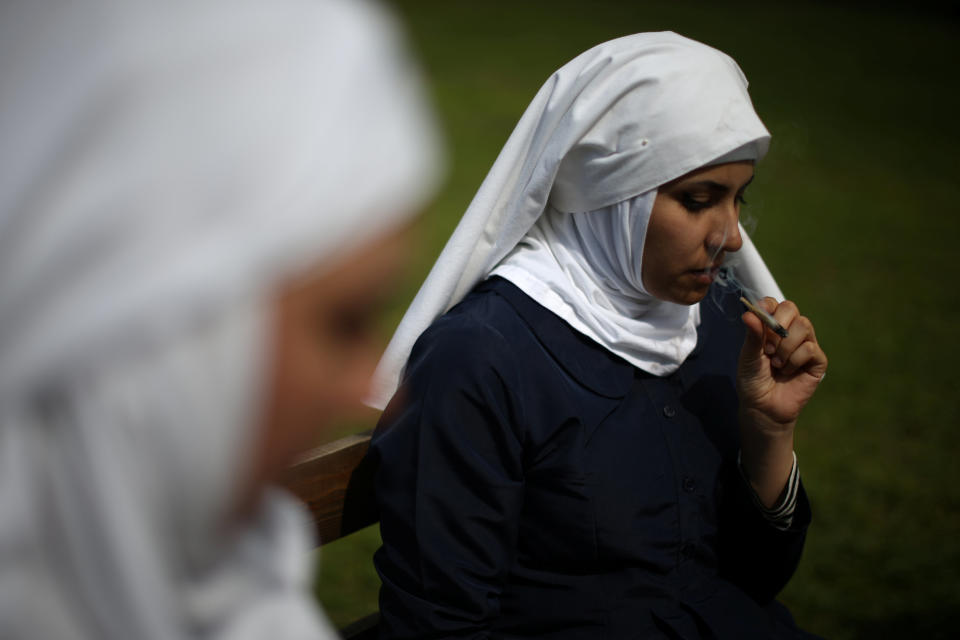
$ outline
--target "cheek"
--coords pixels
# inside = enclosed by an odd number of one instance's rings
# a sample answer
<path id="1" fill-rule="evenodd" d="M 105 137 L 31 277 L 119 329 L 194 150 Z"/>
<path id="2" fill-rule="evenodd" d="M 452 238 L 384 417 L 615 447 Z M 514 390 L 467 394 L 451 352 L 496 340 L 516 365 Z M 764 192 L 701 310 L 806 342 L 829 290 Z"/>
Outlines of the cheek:
<path id="1" fill-rule="evenodd" d="M 300 451 L 314 445 L 318 440 L 324 427 L 337 417 L 337 405 L 345 397 L 339 363 L 343 357 L 333 349 L 338 345 L 318 340 L 317 329 L 301 318 L 293 318 L 289 315 L 279 317 L 278 329 L 275 336 L 270 390 L 267 400 L 267 416 L 265 434 L 265 452 L 273 465 L 285 465 Z"/>
<path id="2" fill-rule="evenodd" d="M 661 216 L 659 221 L 652 220 L 645 244 L 642 267 L 643 282 L 647 291 L 656 298 L 681 304 L 690 304 L 697 301 L 703 294 L 702 287 L 691 280 L 689 270 L 705 266 L 709 258 L 703 248 L 704 236 L 702 230 L 688 221 L 679 220 L 671 216 Z"/>
<path id="3" fill-rule="evenodd" d="M 365 341 L 343 341 L 326 334 L 314 327 L 301 339 L 295 354 L 295 366 L 289 367 L 286 401 L 291 413 L 290 419 L 299 422 L 301 429 L 316 431 L 327 424 L 360 408 L 376 362 L 375 350 Z"/>
<path id="4" fill-rule="evenodd" d="M 667 284 L 672 277 L 685 270 L 691 251 L 689 239 L 670 228 L 651 228 L 646 240 L 642 262 L 642 272 L 644 284 L 648 291 L 655 294 L 657 289 Z"/>

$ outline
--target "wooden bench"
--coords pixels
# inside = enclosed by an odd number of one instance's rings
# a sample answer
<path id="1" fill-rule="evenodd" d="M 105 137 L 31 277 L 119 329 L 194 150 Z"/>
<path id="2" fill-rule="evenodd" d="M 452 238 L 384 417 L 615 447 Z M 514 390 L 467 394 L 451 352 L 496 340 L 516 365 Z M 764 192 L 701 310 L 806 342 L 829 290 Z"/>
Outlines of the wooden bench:
<path id="1" fill-rule="evenodd" d="M 378 518 L 374 495 L 373 470 L 364 457 L 369 447 L 371 431 L 345 437 L 312 450 L 303 456 L 290 470 L 284 483 L 290 490 L 307 504 L 312 514 L 321 545 L 334 541 L 377 522 Z M 370 640 L 376 637 L 379 614 L 375 612 L 340 629 L 341 636 L 348 640 Z"/>

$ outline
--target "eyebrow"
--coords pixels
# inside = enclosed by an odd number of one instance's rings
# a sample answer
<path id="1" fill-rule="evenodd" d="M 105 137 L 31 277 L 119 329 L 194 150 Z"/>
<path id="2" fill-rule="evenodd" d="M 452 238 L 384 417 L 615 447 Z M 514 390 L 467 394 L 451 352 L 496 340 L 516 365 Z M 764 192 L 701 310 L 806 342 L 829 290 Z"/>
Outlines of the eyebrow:
<path id="1" fill-rule="evenodd" d="M 711 191 L 727 193 L 731 189 L 728 185 L 711 180 L 701 180 L 689 183 L 681 183 L 681 186 L 686 189 L 693 188 L 705 188 Z M 751 176 L 749 180 L 744 183 L 737 191 L 741 191 L 751 184 L 755 176 Z"/>

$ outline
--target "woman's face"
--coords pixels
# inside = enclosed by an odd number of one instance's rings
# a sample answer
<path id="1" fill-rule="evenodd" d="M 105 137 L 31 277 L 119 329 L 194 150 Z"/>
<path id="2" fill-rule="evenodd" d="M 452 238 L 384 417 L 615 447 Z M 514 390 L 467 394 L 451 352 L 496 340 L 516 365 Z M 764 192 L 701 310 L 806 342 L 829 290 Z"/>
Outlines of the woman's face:
<path id="1" fill-rule="evenodd" d="M 701 168 L 663 185 L 658 189 L 647 230 L 642 260 L 643 287 L 655 297 L 661 300 L 687 305 L 696 303 L 704 298 L 723 260 L 725 252 L 739 250 L 742 244 L 738 223 L 744 190 L 753 178 L 754 168 L 752 161 L 742 161 Z"/>
<path id="2" fill-rule="evenodd" d="M 394 289 L 406 260 L 407 230 L 401 230 L 379 238 L 331 262 L 320 263 L 308 273 L 283 287 L 273 304 L 272 359 L 265 403 L 265 413 L 254 449 L 252 489 L 278 479 L 299 453 L 317 444 L 325 425 L 361 410 L 371 376 L 383 347 L 376 330 L 382 308 Z"/>

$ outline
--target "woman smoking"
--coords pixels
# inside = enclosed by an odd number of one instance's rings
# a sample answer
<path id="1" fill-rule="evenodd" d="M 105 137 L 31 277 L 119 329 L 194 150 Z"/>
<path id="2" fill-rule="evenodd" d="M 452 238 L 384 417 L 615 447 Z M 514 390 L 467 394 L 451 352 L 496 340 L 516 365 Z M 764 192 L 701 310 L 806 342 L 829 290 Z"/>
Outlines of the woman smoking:
<path id="1" fill-rule="evenodd" d="M 586 51 L 553 74 L 530 104 L 401 323 L 379 367 L 376 402 L 390 400 L 373 440 L 383 544 L 375 559 L 381 578 L 382 637 L 560 638 L 793 637 L 802 633 L 774 598 L 796 569 L 811 516 L 792 446 L 797 418 L 825 372 L 827 361 L 809 322 L 783 294 L 738 222 L 745 191 L 769 144 L 769 134 L 753 110 L 743 72 L 726 54 L 672 33 L 646 33 L 613 40 Z M 740 290 L 717 296 L 720 305 L 702 304 L 723 268 L 732 267 L 753 298 L 789 333 L 784 338 L 739 304 Z"/>

